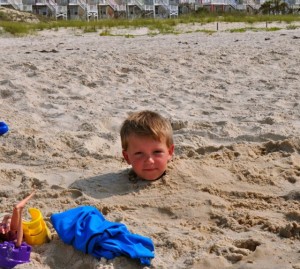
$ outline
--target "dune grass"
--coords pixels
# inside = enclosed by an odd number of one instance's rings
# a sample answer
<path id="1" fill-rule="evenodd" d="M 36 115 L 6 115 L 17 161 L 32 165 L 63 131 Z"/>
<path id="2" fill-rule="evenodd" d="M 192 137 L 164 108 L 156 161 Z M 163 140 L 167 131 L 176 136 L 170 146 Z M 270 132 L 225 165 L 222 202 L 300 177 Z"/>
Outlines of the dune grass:
<path id="1" fill-rule="evenodd" d="M 177 34 L 174 27 L 180 24 L 196 23 L 205 24 L 212 22 L 243 22 L 247 23 L 264 22 L 285 22 L 289 24 L 296 21 L 300 21 L 300 16 L 294 15 L 247 15 L 243 13 L 234 13 L 220 15 L 207 13 L 208 14 L 202 14 L 193 13 L 195 14 L 182 15 L 177 18 L 163 19 L 144 18 L 136 19 L 100 19 L 96 21 L 65 20 L 45 20 L 38 23 L 30 23 L 9 21 L 0 11 L 0 18 L 4 16 L 6 20 L 0 20 L 0 26 L 4 31 L 17 36 L 32 34 L 37 31 L 48 29 L 70 28 L 81 29 L 84 33 L 100 31 L 102 29 L 109 32 L 109 29 L 117 27 L 120 28 L 134 28 L 147 27 L 152 33 L 169 34 Z M 101 35 L 108 35 L 104 33 Z"/>
<path id="2" fill-rule="evenodd" d="M 228 30 L 229 32 L 234 33 L 234 32 L 237 33 L 242 33 L 248 31 L 252 31 L 256 32 L 261 31 L 277 31 L 282 29 L 278 27 L 263 28 L 247 27 L 243 28 L 237 28 Z"/>
<path id="3" fill-rule="evenodd" d="M 26 23 L 16 22 L 4 21 L 0 21 L 0 26 L 4 31 L 12 34 L 18 36 L 31 34 L 33 30 L 30 24 Z"/>

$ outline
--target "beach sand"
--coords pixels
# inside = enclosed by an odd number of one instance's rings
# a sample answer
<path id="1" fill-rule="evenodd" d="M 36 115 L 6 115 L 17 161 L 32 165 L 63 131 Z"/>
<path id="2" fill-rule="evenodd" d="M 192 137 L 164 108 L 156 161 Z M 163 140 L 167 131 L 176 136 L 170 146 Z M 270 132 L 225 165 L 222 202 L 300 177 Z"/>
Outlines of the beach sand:
<path id="1" fill-rule="evenodd" d="M 300 269 L 300 137 L 300 29 L 235 33 L 227 32 L 228 24 L 219 24 L 219 31 L 211 35 L 200 31 L 175 35 L 143 35 L 143 30 L 135 31 L 132 39 L 121 36 L 99 36 L 99 32 L 84 34 L 74 30 L 44 31 L 32 36 L 17 38 L 6 36 L 0 37 L 0 121 L 5 121 L 11 130 L 0 138 L 0 163 L 1 197 L 0 212 L 10 211 L 15 203 L 36 188 L 38 192 L 25 208 L 34 207 L 40 209 L 53 236 L 50 243 L 33 247 L 30 263 L 21 265 L 15 268 L 129 269 L 145 268 L 136 261 L 123 256 L 110 260 L 99 260 L 75 250 L 61 241 L 50 223 L 51 214 L 82 205 L 96 206 L 108 220 L 124 223 L 130 231 L 151 238 L 156 246 L 151 268 L 162 269 L 185 269 L 189 268 L 226 269 Z M 171 120 L 174 131 L 175 155 L 164 178 L 154 182 L 132 182 L 128 180 L 129 167 L 122 159 L 119 132 L 120 125 L 130 112 L 144 109 L 154 110 Z M 203 27 L 214 29 L 217 25 L 211 24 Z M 24 218 L 29 218 L 26 210 Z"/>

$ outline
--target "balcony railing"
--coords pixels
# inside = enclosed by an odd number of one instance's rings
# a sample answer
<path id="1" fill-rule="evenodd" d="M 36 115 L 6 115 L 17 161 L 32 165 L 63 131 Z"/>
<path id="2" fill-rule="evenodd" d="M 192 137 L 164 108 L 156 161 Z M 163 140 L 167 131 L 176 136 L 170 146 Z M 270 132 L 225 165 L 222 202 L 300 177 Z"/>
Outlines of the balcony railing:
<path id="1" fill-rule="evenodd" d="M 233 0 L 202 0 L 202 4 L 214 4 L 219 5 L 217 4 L 221 5 L 219 4 L 226 5 L 236 5 L 236 2 Z"/>
<path id="2" fill-rule="evenodd" d="M 154 5 L 169 5 L 169 0 L 154 0 Z"/>
<path id="3" fill-rule="evenodd" d="M 28 12 L 32 12 L 33 10 L 32 5 L 23 5 L 23 11 Z"/>
<path id="4" fill-rule="evenodd" d="M 67 13 L 67 6 L 57 6 L 56 8 L 56 12 L 59 13 Z"/>
<path id="5" fill-rule="evenodd" d="M 56 0 L 57 5 L 62 6 L 67 6 L 68 4 L 68 0 Z"/>
<path id="6" fill-rule="evenodd" d="M 88 5 L 87 7 L 87 11 L 90 12 L 98 12 L 98 10 L 97 5 Z"/>
<path id="7" fill-rule="evenodd" d="M 36 4 L 46 5 L 46 0 L 36 0 Z"/>

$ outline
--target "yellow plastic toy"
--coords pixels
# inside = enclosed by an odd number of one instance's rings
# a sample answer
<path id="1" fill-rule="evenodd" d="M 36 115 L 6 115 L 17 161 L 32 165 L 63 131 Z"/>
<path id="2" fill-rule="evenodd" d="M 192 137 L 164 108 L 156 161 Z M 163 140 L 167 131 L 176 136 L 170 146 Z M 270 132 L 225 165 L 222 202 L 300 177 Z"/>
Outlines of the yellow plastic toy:
<path id="1" fill-rule="evenodd" d="M 42 214 L 39 209 L 33 208 L 29 208 L 29 210 L 28 210 L 30 214 L 32 219 L 29 221 L 22 221 L 24 238 L 25 242 L 30 245 L 39 245 L 44 243 L 49 242 L 50 238 L 51 238 L 51 234 L 43 218 Z"/>

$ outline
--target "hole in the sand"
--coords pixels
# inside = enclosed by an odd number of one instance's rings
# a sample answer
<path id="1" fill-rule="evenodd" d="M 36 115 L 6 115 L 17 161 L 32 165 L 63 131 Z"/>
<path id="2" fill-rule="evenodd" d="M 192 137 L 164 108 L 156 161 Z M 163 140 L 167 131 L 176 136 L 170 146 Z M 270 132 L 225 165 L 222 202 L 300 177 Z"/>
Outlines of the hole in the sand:
<path id="1" fill-rule="evenodd" d="M 81 191 L 76 189 L 67 189 L 69 190 L 65 190 L 64 193 L 69 194 L 71 197 L 75 199 L 83 195 Z"/>
<path id="2" fill-rule="evenodd" d="M 264 144 L 266 153 L 267 154 L 274 152 L 282 152 L 291 153 L 295 152 L 295 147 L 292 142 L 288 140 L 283 140 L 285 141 L 281 141 L 275 142 L 271 141 Z"/>
<path id="3" fill-rule="evenodd" d="M 291 184 L 295 184 L 297 182 L 297 178 L 292 176 L 288 177 L 287 178 L 288 182 L 293 183 Z"/>
<path id="4" fill-rule="evenodd" d="M 203 147 L 196 149 L 196 152 L 199 154 L 203 155 L 219 151 L 221 148 L 222 150 L 222 147 L 208 146 L 207 147 Z"/>
<path id="5" fill-rule="evenodd" d="M 5 90 L 1 90 L 0 93 L 1 98 L 6 99 L 4 98 L 8 98 L 14 95 L 14 91 L 6 89 Z M 0 85 L 8 84 L 9 86 L 14 85 L 8 80 L 2 80 L 0 83 Z"/>
<path id="6" fill-rule="evenodd" d="M 280 236 L 286 238 L 295 238 L 299 239 L 300 237 L 300 225 L 295 222 L 294 222 L 286 224 L 284 227 L 282 227 L 280 228 L 279 233 Z"/>
<path id="7" fill-rule="evenodd" d="M 283 196 L 282 197 L 286 200 L 296 200 L 300 201 L 300 191 L 297 191 L 293 190 L 291 191 L 287 194 Z"/>
<path id="8" fill-rule="evenodd" d="M 287 220 L 292 221 L 296 221 L 300 223 L 300 213 L 296 211 L 291 211 L 293 212 L 286 213 L 286 216 Z"/>
<path id="9" fill-rule="evenodd" d="M 242 248 L 247 249 L 251 251 L 255 251 L 257 247 L 257 246 L 261 245 L 261 243 L 255 240 L 251 239 L 247 239 L 245 240 L 239 240 L 234 242 L 234 245 L 239 248 Z"/>
<path id="10" fill-rule="evenodd" d="M 54 190 L 63 190 L 64 188 L 58 185 L 54 185 L 56 184 L 52 185 L 51 184 L 51 189 Z"/>
<path id="11" fill-rule="evenodd" d="M 103 206 L 103 207 L 99 209 L 102 213 L 104 215 L 108 215 L 112 210 L 113 209 L 107 206 Z"/>
<path id="12" fill-rule="evenodd" d="M 163 214 L 165 214 L 171 217 L 171 216 L 175 216 L 175 215 L 170 208 L 162 207 L 164 208 L 158 208 L 158 211 Z"/>

